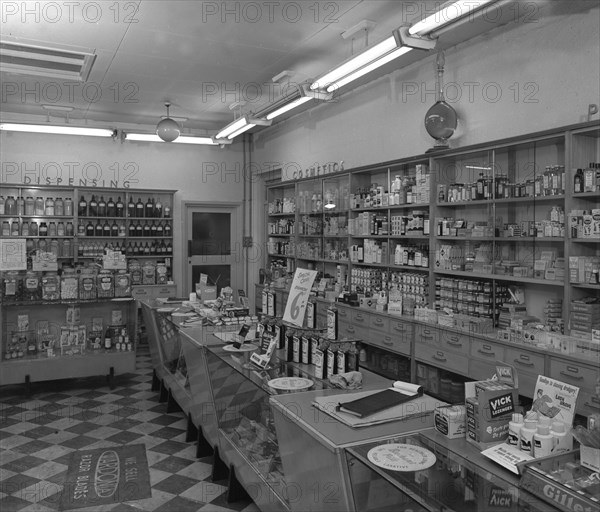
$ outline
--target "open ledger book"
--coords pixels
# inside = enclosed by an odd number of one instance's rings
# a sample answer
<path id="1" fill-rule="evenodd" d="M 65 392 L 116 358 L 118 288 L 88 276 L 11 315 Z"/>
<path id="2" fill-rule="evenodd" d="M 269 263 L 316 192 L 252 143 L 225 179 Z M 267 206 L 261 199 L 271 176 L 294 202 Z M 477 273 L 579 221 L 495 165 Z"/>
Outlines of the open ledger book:
<path id="1" fill-rule="evenodd" d="M 428 414 L 432 414 L 436 406 L 446 404 L 423 393 L 422 387 L 409 383 L 396 381 L 391 388 L 377 391 L 366 391 L 355 393 L 346 393 L 320 397 L 316 397 L 313 402 L 314 406 L 345 424 L 354 427 L 361 427 L 411 418 L 417 418 Z"/>

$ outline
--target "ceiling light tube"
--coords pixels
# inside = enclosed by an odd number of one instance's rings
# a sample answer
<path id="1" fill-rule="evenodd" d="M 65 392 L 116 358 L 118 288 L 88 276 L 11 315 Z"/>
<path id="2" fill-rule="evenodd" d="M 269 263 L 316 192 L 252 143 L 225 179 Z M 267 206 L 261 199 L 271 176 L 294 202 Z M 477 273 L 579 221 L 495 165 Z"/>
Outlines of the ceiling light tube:
<path id="1" fill-rule="evenodd" d="M 443 26 L 471 14 L 482 7 L 498 0 L 454 0 L 443 5 L 437 12 L 414 24 L 409 29 L 410 35 L 426 35 Z"/>
<path id="2" fill-rule="evenodd" d="M 331 84 L 336 81 L 375 61 L 398 47 L 396 39 L 393 35 L 381 42 L 375 45 L 352 58 L 326 74 L 311 84 L 310 88 L 313 90 L 320 89 L 324 89 Z"/>
<path id="3" fill-rule="evenodd" d="M 216 145 L 219 144 L 210 137 L 185 136 L 181 136 L 171 142 L 174 143 L 205 145 Z M 139 133 L 125 133 L 125 139 L 131 141 L 160 142 L 166 142 L 155 134 Z"/>
<path id="4" fill-rule="evenodd" d="M 312 100 L 314 98 L 307 96 L 303 96 L 273 111 L 266 116 L 266 120 L 271 120 L 299 106 L 307 102 Z"/>
<path id="5" fill-rule="evenodd" d="M 232 139 L 238 135 L 258 125 L 263 126 L 268 126 L 272 124 L 272 121 L 258 118 L 251 118 L 247 115 L 244 115 L 231 123 L 221 130 L 215 137 L 215 139 Z"/>
<path id="6" fill-rule="evenodd" d="M 96 128 L 80 127 L 65 125 L 42 125 L 26 124 L 2 123 L 0 126 L 0 130 L 51 134 L 72 135 L 77 135 L 103 137 L 113 137 L 114 133 L 114 130 L 108 129 Z"/>
<path id="7" fill-rule="evenodd" d="M 404 47 L 400 47 L 380 59 L 332 83 L 326 88 L 327 92 L 331 93 L 345 85 L 361 77 L 379 67 L 409 52 L 412 48 Z"/>

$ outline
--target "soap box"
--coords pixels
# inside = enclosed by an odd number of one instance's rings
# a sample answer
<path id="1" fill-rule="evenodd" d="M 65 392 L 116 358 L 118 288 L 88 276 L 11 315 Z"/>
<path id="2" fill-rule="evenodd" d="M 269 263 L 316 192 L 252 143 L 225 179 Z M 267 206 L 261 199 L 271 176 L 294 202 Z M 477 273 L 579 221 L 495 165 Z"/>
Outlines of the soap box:
<path id="1" fill-rule="evenodd" d="M 434 425 L 436 429 L 450 439 L 463 438 L 466 436 L 466 408 L 462 405 L 449 405 L 447 406 L 439 406 L 435 409 L 434 416 Z"/>

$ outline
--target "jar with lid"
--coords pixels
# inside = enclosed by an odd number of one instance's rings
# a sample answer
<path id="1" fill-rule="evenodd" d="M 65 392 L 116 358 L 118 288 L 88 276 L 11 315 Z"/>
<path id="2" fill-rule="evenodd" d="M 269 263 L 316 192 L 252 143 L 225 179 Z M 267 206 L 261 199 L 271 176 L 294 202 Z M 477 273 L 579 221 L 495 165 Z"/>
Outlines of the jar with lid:
<path id="1" fill-rule="evenodd" d="M 41 284 L 40 273 L 33 271 L 27 271 L 24 277 L 23 286 L 23 299 L 25 300 L 36 301 L 41 299 Z"/>
<path id="2" fill-rule="evenodd" d="M 59 197 L 58 196 L 54 202 L 54 207 L 55 215 L 57 216 L 61 216 L 65 215 L 64 208 L 64 203 L 62 198 Z"/>
<path id="3" fill-rule="evenodd" d="M 21 229 L 21 236 L 28 236 L 30 235 L 29 230 L 29 223 L 26 221 L 25 220 L 22 224 Z"/>
<path id="4" fill-rule="evenodd" d="M 48 226 L 47 235 L 52 237 L 57 236 L 57 226 L 55 222 L 51 221 Z"/>
<path id="5" fill-rule="evenodd" d="M 14 219 L 11 225 L 11 230 L 10 232 L 11 236 L 20 236 L 20 225 L 19 221 L 15 220 Z"/>
<path id="6" fill-rule="evenodd" d="M 9 221 L 6 220 L 2 222 L 2 228 L 1 232 L 3 237 L 9 237 L 11 234 L 11 227 Z"/>
<path id="7" fill-rule="evenodd" d="M 21 300 L 22 296 L 22 278 L 21 274 L 17 271 L 9 271 L 4 274 L 2 281 L 2 295 L 3 301 L 8 302 Z"/>
<path id="8" fill-rule="evenodd" d="M 25 202 L 24 197 L 20 196 L 16 199 L 16 203 L 17 215 L 24 215 L 25 213 Z"/>
<path id="9" fill-rule="evenodd" d="M 39 226 L 39 236 L 48 236 L 48 228 L 46 222 L 41 222 Z"/>
<path id="10" fill-rule="evenodd" d="M 45 215 L 48 216 L 54 216 L 55 214 L 55 203 L 53 199 L 54 198 L 48 197 L 45 202 Z"/>
<path id="11" fill-rule="evenodd" d="M 6 211 L 5 208 L 5 204 L 6 202 L 4 196 L 0 195 L 0 215 L 4 215 Z"/>
<path id="12" fill-rule="evenodd" d="M 42 216 L 45 215 L 45 203 L 43 198 L 39 196 L 35 198 L 34 207 L 34 215 L 38 216 Z"/>
<path id="13" fill-rule="evenodd" d="M 29 216 L 33 216 L 34 214 L 34 204 L 35 202 L 32 196 L 27 196 L 26 200 L 25 201 L 25 215 Z"/>
<path id="14" fill-rule="evenodd" d="M 64 201 L 64 215 L 67 216 L 72 216 L 74 211 L 73 206 L 73 201 L 70 197 L 66 197 Z"/>
<path id="15" fill-rule="evenodd" d="M 31 221 L 29 225 L 29 235 L 33 237 L 37 237 L 39 233 L 39 229 L 38 224 L 36 221 Z"/>
<path id="16" fill-rule="evenodd" d="M 17 214 L 15 197 L 11 196 L 8 196 L 5 202 L 5 214 L 7 215 L 11 215 L 13 216 Z"/>
<path id="17" fill-rule="evenodd" d="M 60 300 L 60 282 L 57 272 L 46 272 L 42 277 L 42 300 Z"/>

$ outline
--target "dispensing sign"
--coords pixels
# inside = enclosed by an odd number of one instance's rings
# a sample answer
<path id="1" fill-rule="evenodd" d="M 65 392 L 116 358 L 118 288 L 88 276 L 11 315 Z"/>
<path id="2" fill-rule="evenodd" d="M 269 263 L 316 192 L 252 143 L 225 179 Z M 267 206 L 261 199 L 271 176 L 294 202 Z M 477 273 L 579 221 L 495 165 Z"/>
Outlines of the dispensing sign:
<path id="1" fill-rule="evenodd" d="M 309 297 L 312 286 L 317 274 L 317 270 L 312 270 L 297 268 L 295 272 L 293 281 L 290 290 L 283 317 L 283 320 L 299 327 L 302 327 Z"/>

